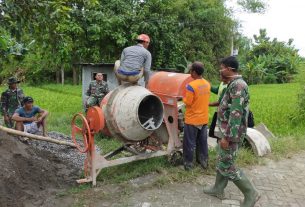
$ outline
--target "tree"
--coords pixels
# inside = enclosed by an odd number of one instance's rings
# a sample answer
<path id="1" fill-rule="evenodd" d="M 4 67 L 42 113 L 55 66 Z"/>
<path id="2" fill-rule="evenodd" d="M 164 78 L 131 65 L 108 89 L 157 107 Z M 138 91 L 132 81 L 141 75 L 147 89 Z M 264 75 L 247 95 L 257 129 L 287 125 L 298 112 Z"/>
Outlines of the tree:
<path id="1" fill-rule="evenodd" d="M 241 55 L 241 60 L 244 70 L 244 74 L 246 78 L 250 84 L 263 83 L 284 83 L 289 82 L 293 79 L 293 75 L 297 73 L 298 69 L 301 59 L 298 54 L 298 50 L 294 48 L 292 38 L 287 42 L 278 41 L 276 38 L 272 39 L 268 37 L 266 29 L 261 29 L 258 36 L 254 34 L 254 43 L 251 43 L 250 48 L 248 46 L 244 47 L 247 48 Z"/>
<path id="2" fill-rule="evenodd" d="M 18 42 L 23 42 L 26 46 L 35 39 L 35 44 L 31 46 L 31 50 L 24 56 L 22 61 L 17 61 L 10 59 L 9 63 L 3 66 L 5 73 L 0 73 L 3 77 L 20 69 L 29 81 L 35 82 L 56 80 L 64 84 L 65 78 L 73 74 L 73 82 L 76 83 L 77 72 L 76 65 L 81 62 L 113 62 L 118 59 L 123 48 L 135 44 L 134 40 L 138 34 L 143 33 L 150 35 L 152 40 L 150 48 L 153 58 L 153 69 L 164 68 L 177 68 L 183 71 L 183 67 L 178 67 L 186 61 L 200 60 L 204 63 L 208 72 L 208 78 L 218 77 L 218 72 L 214 69 L 219 58 L 230 54 L 231 35 L 237 29 L 236 24 L 230 15 L 230 11 L 225 7 L 224 0 L 210 0 L 206 1 L 198 0 L 111 0 L 52 0 L 48 1 L 32 0 L 1 0 L 0 5 L 0 23 L 10 36 Z"/>
<path id="3" fill-rule="evenodd" d="M 265 11 L 266 7 L 266 3 L 264 1 L 260 0 L 238 0 L 237 3 L 242 6 L 242 7 L 244 10 L 245 11 L 253 13 L 263 13 Z"/>

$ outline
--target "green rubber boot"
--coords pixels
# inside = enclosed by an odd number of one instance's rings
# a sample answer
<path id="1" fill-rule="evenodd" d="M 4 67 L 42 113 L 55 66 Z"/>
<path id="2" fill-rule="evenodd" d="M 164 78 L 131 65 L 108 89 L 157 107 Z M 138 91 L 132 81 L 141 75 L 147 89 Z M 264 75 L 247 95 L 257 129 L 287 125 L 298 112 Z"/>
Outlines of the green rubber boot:
<path id="1" fill-rule="evenodd" d="M 259 200 L 260 196 L 259 192 L 257 191 L 253 185 L 248 179 L 243 172 L 242 174 L 241 172 L 241 180 L 235 181 L 234 182 L 234 183 L 242 192 L 244 196 L 244 200 L 242 204 L 241 203 L 241 207 L 253 207 L 258 200 Z"/>
<path id="2" fill-rule="evenodd" d="M 223 176 L 218 172 L 217 173 L 215 183 L 216 184 L 212 187 L 207 187 L 203 189 L 203 191 L 204 193 L 209 195 L 214 196 L 220 199 L 224 199 L 225 197 L 224 190 L 228 183 L 228 179 Z"/>

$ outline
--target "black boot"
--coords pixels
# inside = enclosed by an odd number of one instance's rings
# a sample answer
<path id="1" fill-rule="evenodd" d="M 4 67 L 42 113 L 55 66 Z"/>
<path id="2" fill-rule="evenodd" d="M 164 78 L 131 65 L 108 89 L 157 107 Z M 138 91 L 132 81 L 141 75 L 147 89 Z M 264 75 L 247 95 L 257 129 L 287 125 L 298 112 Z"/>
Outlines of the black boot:
<path id="1" fill-rule="evenodd" d="M 195 150 L 196 150 L 196 161 L 205 171 L 208 167 L 208 159 L 204 159 L 202 155 L 201 156 L 198 148 L 198 143 Z"/>
<path id="2" fill-rule="evenodd" d="M 199 158 L 199 163 L 201 167 L 205 170 L 208 168 L 208 160 L 200 159 Z"/>
<path id="3" fill-rule="evenodd" d="M 224 190 L 226 187 L 228 183 L 228 179 L 220 174 L 221 173 L 217 172 L 215 183 L 216 184 L 212 187 L 207 187 L 203 189 L 203 192 L 209 195 L 214 196 L 220 199 L 224 199 L 225 197 Z"/>
<path id="4" fill-rule="evenodd" d="M 234 183 L 242 192 L 244 196 L 244 200 L 242 204 L 241 203 L 241 207 L 253 207 L 258 200 L 259 200 L 260 196 L 259 192 L 257 191 L 253 185 L 248 179 L 245 175 L 245 174 L 241 172 L 241 179 L 237 181 L 234 181 Z"/>
<path id="5" fill-rule="evenodd" d="M 184 162 L 184 169 L 187 171 L 189 171 L 193 169 L 193 164 L 188 162 Z"/>

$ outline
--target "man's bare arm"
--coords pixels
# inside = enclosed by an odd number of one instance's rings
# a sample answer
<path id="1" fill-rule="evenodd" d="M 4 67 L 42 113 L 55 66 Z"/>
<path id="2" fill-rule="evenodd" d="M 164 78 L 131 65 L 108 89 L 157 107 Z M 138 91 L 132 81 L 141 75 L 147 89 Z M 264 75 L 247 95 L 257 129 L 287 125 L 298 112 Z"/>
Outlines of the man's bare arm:
<path id="1" fill-rule="evenodd" d="M 17 122 L 32 122 L 37 120 L 37 118 L 35 117 L 28 118 L 24 117 L 21 117 L 18 113 L 14 113 L 12 117 L 12 121 L 13 120 Z"/>
<path id="2" fill-rule="evenodd" d="M 39 122 L 43 120 L 43 119 L 47 117 L 48 113 L 49 112 L 43 109 L 39 109 L 41 110 L 39 112 L 40 116 L 37 121 Z"/>
<path id="3" fill-rule="evenodd" d="M 209 103 L 209 106 L 214 107 L 219 106 L 219 102 L 217 101 L 218 102 L 213 102 Z"/>

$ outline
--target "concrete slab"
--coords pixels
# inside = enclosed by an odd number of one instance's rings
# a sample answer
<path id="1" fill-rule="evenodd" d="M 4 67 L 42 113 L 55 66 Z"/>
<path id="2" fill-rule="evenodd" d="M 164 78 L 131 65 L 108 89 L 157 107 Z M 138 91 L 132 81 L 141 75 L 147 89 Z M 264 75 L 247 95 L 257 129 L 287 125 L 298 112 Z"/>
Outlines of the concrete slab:
<path id="1" fill-rule="evenodd" d="M 268 139 L 273 138 L 275 137 L 273 133 L 269 130 L 265 124 L 261 123 L 256 126 L 254 128 L 264 135 L 264 137 L 266 137 Z"/>

